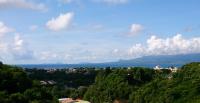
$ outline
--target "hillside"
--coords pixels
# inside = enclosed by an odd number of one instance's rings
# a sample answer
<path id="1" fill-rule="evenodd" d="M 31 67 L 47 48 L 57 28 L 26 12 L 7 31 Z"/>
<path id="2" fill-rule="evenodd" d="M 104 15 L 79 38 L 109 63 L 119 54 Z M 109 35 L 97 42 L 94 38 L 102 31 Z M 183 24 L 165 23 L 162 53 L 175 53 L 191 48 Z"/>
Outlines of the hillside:
<path id="1" fill-rule="evenodd" d="M 85 99 L 97 103 L 107 102 L 111 103 L 111 101 L 124 101 L 120 103 L 199 103 L 200 101 L 200 63 L 192 63 L 185 65 L 176 73 L 170 73 L 172 72 L 166 70 L 156 71 L 149 69 L 142 68 L 138 68 L 132 69 L 128 71 L 122 70 L 117 70 L 113 72 L 107 73 L 103 73 L 96 78 L 96 82 L 91 86 L 89 88 L 85 95 Z M 128 74 L 127 76 L 125 75 Z"/>
<path id="2" fill-rule="evenodd" d="M 94 63 L 82 64 L 78 64 L 77 66 L 81 66 L 98 67 L 109 67 L 107 66 L 116 67 L 121 67 L 136 66 L 149 67 L 151 68 L 157 66 L 155 65 L 159 65 L 163 67 L 175 66 L 180 67 L 184 65 L 185 64 L 193 62 L 200 62 L 200 54 L 182 54 L 178 55 L 160 55 L 146 56 L 134 59 L 126 60 L 120 60 L 115 62 L 99 63 Z M 70 65 L 72 66 L 76 66 L 77 65 Z"/>
<path id="3" fill-rule="evenodd" d="M 112 64 L 127 65 L 144 66 L 149 67 L 153 67 L 157 65 L 159 65 L 165 67 L 172 66 L 176 66 L 180 67 L 185 64 L 187 63 L 196 62 L 200 62 L 200 54 L 183 54 L 179 55 L 166 55 L 150 56 L 145 56 L 140 58 L 129 60 L 122 60 Z"/>
<path id="4" fill-rule="evenodd" d="M 200 62 L 194 62 L 185 65 L 180 68 L 177 72 L 173 72 L 170 70 L 165 69 L 161 70 L 155 70 L 148 68 L 141 67 L 125 68 L 116 67 L 114 68 L 107 67 L 106 69 L 84 68 L 78 68 L 72 71 L 65 69 L 61 70 L 59 69 L 49 72 L 48 70 L 38 69 L 30 69 L 24 70 L 20 68 L 7 65 L 0 63 L 0 102 L 3 103 L 57 103 L 59 98 L 64 98 L 69 97 L 74 99 L 78 99 L 77 98 L 89 101 L 93 103 L 112 103 L 116 101 L 120 103 L 200 103 Z M 58 83 L 53 85 L 49 84 L 40 84 L 44 80 L 52 80 Z M 74 83 L 78 85 L 69 85 Z"/>

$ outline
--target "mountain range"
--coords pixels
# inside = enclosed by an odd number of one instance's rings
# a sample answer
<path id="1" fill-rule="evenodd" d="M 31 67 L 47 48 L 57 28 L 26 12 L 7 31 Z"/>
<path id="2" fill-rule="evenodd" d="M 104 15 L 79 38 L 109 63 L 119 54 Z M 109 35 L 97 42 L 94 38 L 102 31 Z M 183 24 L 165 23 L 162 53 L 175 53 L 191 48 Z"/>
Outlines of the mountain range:
<path id="1" fill-rule="evenodd" d="M 71 64 L 31 64 L 17 65 L 25 68 L 61 68 L 78 67 L 127 67 L 132 66 L 149 67 L 151 68 L 157 66 L 155 65 L 160 65 L 161 67 L 165 67 L 174 66 L 179 67 L 187 63 L 194 62 L 200 62 L 200 53 L 195 53 L 197 54 L 188 54 L 170 55 L 164 55 L 150 56 L 146 56 L 134 59 L 126 60 L 121 60 L 114 62 L 96 63 L 89 63 Z"/>

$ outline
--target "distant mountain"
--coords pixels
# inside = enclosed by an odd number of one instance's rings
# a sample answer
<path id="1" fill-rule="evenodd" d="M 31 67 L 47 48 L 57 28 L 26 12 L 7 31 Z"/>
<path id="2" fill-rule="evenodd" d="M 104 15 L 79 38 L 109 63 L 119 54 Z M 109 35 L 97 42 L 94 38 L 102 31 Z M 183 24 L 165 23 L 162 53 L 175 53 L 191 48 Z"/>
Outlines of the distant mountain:
<path id="1" fill-rule="evenodd" d="M 194 62 L 199 62 L 200 60 L 200 54 L 183 54 L 179 55 L 166 55 L 150 56 L 146 56 L 139 58 L 128 60 L 121 60 L 117 62 L 107 63 L 113 65 L 130 66 L 140 66 L 149 67 L 153 67 L 157 65 L 164 66 L 162 67 L 175 66 L 181 66 L 187 63 Z"/>
<path id="2" fill-rule="evenodd" d="M 159 65 L 163 67 L 175 66 L 179 67 L 187 63 L 194 62 L 200 62 L 200 53 L 196 54 L 190 54 L 172 55 L 166 55 L 150 56 L 146 56 L 139 58 L 128 60 L 120 60 L 115 62 L 97 63 L 90 63 L 72 64 L 40 64 L 34 65 L 36 64 L 22 65 L 18 65 L 25 68 L 59 68 L 79 67 L 113 67 L 125 67 L 134 66 L 151 67 L 156 67 L 154 66 Z"/>
<path id="3" fill-rule="evenodd" d="M 105 67 L 109 66 L 116 67 L 120 66 L 119 67 L 135 66 L 152 67 L 156 67 L 154 66 L 159 65 L 163 67 L 176 66 L 180 67 L 181 66 L 187 63 L 194 62 L 200 62 L 200 53 L 198 54 L 188 54 L 172 55 L 164 55 L 150 56 L 146 56 L 139 58 L 128 60 L 120 60 L 116 62 L 100 63 L 83 64 L 81 65 L 86 66 L 92 66 Z"/>

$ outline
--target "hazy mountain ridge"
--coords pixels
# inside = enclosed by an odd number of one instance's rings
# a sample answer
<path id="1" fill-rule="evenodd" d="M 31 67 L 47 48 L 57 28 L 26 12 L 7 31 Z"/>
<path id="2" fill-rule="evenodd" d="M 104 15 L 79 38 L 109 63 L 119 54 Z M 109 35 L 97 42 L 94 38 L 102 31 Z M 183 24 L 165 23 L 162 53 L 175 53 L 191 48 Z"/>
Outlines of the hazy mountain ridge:
<path id="1" fill-rule="evenodd" d="M 114 62 L 96 63 L 90 63 L 72 64 L 42 64 L 34 65 L 36 64 L 25 65 L 21 65 L 19 66 L 25 67 L 29 67 L 34 68 L 32 67 L 41 68 L 56 68 L 73 67 L 106 67 L 110 66 L 113 67 L 121 67 L 136 66 L 153 67 L 157 65 L 159 65 L 163 67 L 173 66 L 177 66 L 179 67 L 187 63 L 194 62 L 199 62 L 200 60 L 200 53 L 195 53 L 197 54 L 189 54 L 171 55 L 166 55 L 150 56 L 146 56 L 139 58 L 127 60 L 121 60 Z"/>
<path id="2" fill-rule="evenodd" d="M 168 66 L 166 65 L 171 66 L 169 65 L 176 66 L 180 66 L 184 64 L 192 62 L 196 62 L 200 61 L 200 54 L 181 54 L 179 55 L 166 55 L 150 56 L 145 56 L 140 58 L 129 60 L 122 60 L 117 62 L 117 63 L 129 65 L 132 64 L 142 66 L 154 66 L 152 65 L 156 66 L 154 65 Z"/>

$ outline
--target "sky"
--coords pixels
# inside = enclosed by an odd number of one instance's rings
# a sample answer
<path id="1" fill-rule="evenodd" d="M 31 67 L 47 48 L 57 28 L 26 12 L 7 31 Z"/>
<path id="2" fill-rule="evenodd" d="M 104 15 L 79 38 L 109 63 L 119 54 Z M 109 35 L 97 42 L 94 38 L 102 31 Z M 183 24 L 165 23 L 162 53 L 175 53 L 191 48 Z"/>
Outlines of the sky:
<path id="1" fill-rule="evenodd" d="M 84 63 L 88 62 L 93 63 L 116 61 L 123 59 L 132 59 L 144 56 L 153 55 L 172 55 L 181 54 L 200 53 L 200 9 L 199 7 L 200 1 L 198 0 L 124 0 L 0 0 L 0 60 L 8 64 L 32 64 L 55 63 Z"/>

